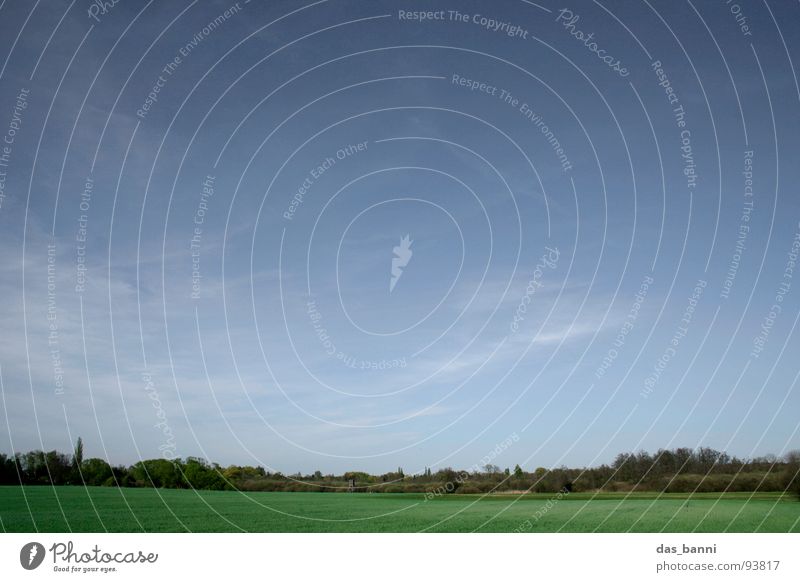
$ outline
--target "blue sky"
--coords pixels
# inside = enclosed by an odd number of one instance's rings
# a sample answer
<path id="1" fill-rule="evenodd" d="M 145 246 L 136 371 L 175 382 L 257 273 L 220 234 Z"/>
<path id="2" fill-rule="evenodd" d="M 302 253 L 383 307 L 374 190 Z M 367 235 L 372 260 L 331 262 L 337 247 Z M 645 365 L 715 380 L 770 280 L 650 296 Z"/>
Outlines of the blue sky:
<path id="1" fill-rule="evenodd" d="M 14 129 L 0 210 L 2 310 L 0 450 L 66 449 L 81 434 L 89 454 L 122 463 L 168 454 L 263 466 L 286 472 L 406 469 L 475 465 L 512 434 L 518 438 L 493 464 L 522 467 L 599 465 L 623 450 L 710 446 L 745 458 L 800 447 L 797 338 L 800 289 L 790 276 L 800 225 L 797 163 L 800 92 L 792 62 L 798 62 L 798 7 L 775 2 L 741 4 L 739 18 L 726 3 L 466 2 L 254 2 L 123 2 L 91 18 L 88 3 L 5 3 L 1 9 L 0 133 Z M 411 254 L 391 290 L 393 251 L 408 234 Z M 399 14 L 423 10 L 437 16 L 420 22 Z M 605 63 L 603 55 L 619 61 L 627 76 Z"/>

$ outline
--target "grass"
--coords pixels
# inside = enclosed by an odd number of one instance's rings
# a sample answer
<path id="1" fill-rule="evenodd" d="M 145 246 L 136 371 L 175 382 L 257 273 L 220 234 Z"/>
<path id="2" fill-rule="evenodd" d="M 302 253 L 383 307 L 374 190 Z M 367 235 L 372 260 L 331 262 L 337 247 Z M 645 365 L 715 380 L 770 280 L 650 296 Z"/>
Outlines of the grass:
<path id="1" fill-rule="evenodd" d="M 552 494 L 513 496 L 448 495 L 428 500 L 417 494 L 276 493 L 251 493 L 155 489 L 123 489 L 92 487 L 0 486 L 0 526 L 6 532 L 174 532 L 178 531 L 209 532 L 257 531 L 262 532 L 512 532 L 518 529 L 535 532 L 628 532 L 691 532 L 800 532 L 800 502 L 789 496 L 769 493 L 697 494 L 690 497 L 679 494 L 601 494 L 597 495 L 572 493 L 557 501 Z"/>

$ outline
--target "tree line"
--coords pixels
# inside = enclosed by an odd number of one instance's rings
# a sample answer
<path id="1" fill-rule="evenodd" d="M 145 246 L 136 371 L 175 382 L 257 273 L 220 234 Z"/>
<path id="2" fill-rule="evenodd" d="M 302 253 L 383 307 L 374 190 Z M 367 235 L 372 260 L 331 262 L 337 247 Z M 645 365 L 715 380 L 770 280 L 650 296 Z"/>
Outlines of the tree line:
<path id="1" fill-rule="evenodd" d="M 742 460 L 708 447 L 662 449 L 653 454 L 644 451 L 618 454 L 612 463 L 589 468 L 538 468 L 528 472 L 517 465 L 512 469 L 487 464 L 482 470 L 460 471 L 447 467 L 433 472 L 429 467 L 419 474 L 406 475 L 402 468 L 378 475 L 352 471 L 337 475 L 320 473 L 285 475 L 279 472 L 271 472 L 260 466 L 220 465 L 200 458 L 143 460 L 129 466 L 113 466 L 101 458 L 83 458 L 83 440 L 79 438 L 72 453 L 33 451 L 11 455 L 0 454 L 0 485 L 77 485 L 121 487 L 191 488 L 205 490 L 328 492 L 344 491 L 398 493 L 448 493 L 534 492 L 538 493 L 610 491 L 693 492 L 754 491 L 792 491 L 800 497 L 800 451 L 793 451 L 779 458 L 772 455 Z"/>

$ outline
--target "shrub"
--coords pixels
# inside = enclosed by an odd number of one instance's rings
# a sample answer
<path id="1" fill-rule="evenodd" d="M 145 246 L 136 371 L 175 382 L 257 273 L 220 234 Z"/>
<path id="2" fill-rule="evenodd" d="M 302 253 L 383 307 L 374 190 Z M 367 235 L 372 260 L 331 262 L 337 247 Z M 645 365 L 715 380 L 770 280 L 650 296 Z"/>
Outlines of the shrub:
<path id="1" fill-rule="evenodd" d="M 459 493 L 466 494 L 477 494 L 481 493 L 481 490 L 477 487 L 473 485 L 464 485 L 459 489 Z"/>
<path id="2" fill-rule="evenodd" d="M 386 487 L 378 490 L 387 493 L 402 493 L 406 492 L 406 487 L 399 485 L 391 485 Z"/>
<path id="3" fill-rule="evenodd" d="M 690 475 L 678 475 L 673 478 L 666 487 L 666 491 L 672 493 L 688 493 L 694 490 L 698 483 L 696 476 Z"/>

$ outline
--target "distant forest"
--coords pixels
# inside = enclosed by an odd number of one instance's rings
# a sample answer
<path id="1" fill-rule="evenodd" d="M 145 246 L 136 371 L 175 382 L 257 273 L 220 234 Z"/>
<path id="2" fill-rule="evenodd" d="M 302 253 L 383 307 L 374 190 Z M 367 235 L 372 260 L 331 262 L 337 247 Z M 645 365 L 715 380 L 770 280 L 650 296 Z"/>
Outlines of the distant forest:
<path id="1" fill-rule="evenodd" d="M 72 453 L 34 451 L 10 455 L 0 454 L 0 485 L 82 485 L 119 487 L 191 488 L 205 490 L 328 492 L 423 493 L 430 497 L 458 493 L 533 492 L 538 493 L 607 491 L 612 492 L 646 491 L 653 492 L 762 492 L 791 491 L 800 498 L 800 451 L 793 451 L 780 458 L 771 455 L 743 460 L 709 448 L 674 448 L 655 452 L 619 453 L 611 464 L 588 468 L 543 468 L 527 471 L 517 465 L 512 469 L 489 464 L 479 470 L 461 471 L 449 468 L 406 475 L 402 469 L 378 475 L 352 471 L 339 475 L 321 473 L 284 475 L 278 472 L 270 472 L 259 466 L 221 466 L 199 458 L 143 460 L 130 466 L 114 466 L 99 458 L 83 458 L 83 440 L 79 439 Z"/>

